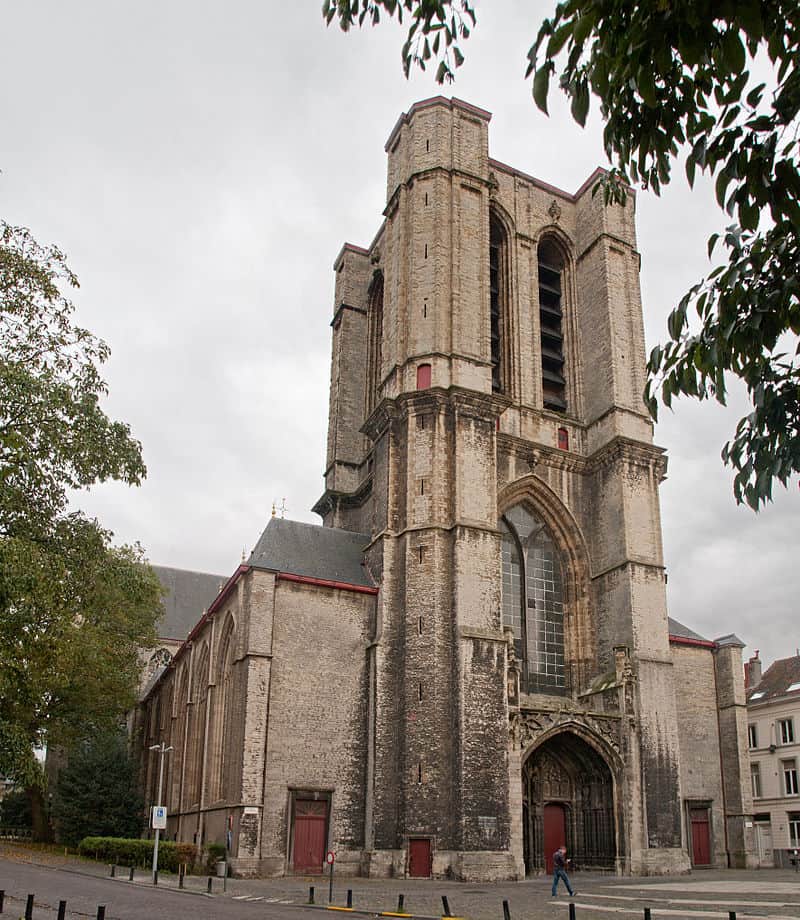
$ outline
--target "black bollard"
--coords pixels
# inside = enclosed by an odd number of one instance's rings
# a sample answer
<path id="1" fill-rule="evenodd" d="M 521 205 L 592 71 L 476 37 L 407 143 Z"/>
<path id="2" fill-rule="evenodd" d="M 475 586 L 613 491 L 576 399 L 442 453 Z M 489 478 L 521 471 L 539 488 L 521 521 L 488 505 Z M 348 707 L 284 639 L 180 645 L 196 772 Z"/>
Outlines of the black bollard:
<path id="1" fill-rule="evenodd" d="M 34 899 L 34 894 L 28 894 L 27 897 L 25 912 L 25 920 L 32 920 L 33 913 Z"/>
<path id="2" fill-rule="evenodd" d="M 66 906 L 67 902 L 64 900 L 60 900 L 59 902 L 57 920 L 65 920 L 66 912 Z"/>
<path id="3" fill-rule="evenodd" d="M 400 893 L 398 897 L 397 913 L 404 913 L 404 894 Z"/>
<path id="4" fill-rule="evenodd" d="M 736 912 L 734 911 L 729 911 L 728 916 L 729 916 L 729 920 L 736 920 Z"/>
<path id="5" fill-rule="evenodd" d="M 569 904 L 569 920 L 575 920 L 576 913 L 575 904 L 571 901 Z"/>
<path id="6" fill-rule="evenodd" d="M 352 903 L 353 899 L 352 894 L 352 890 L 348 888 L 347 893 L 347 899 L 346 904 L 347 908 L 352 909 Z"/>
<path id="7" fill-rule="evenodd" d="M 105 913 L 106 909 L 105 905 L 98 905 L 97 909 L 96 920 L 105 920 Z"/>
<path id="8" fill-rule="evenodd" d="M 651 910 L 649 907 L 645 907 L 644 910 L 644 920 L 651 920 Z"/>
<path id="9" fill-rule="evenodd" d="M 443 907 L 443 916 L 448 917 L 452 916 L 450 909 L 448 900 L 446 896 L 441 896 Z"/>
<path id="10" fill-rule="evenodd" d="M 185 864 L 181 863 L 179 866 L 179 870 L 178 885 L 179 889 L 183 889 L 184 887 Z"/>
<path id="11" fill-rule="evenodd" d="M 110 876 L 111 878 L 115 878 L 115 868 L 116 868 L 114 864 L 113 863 L 110 867 Z"/>
<path id="12" fill-rule="evenodd" d="M 503 908 L 504 920 L 511 920 L 510 908 L 508 900 L 503 900 L 502 905 L 503 903 Z"/>
<path id="13" fill-rule="evenodd" d="M 309 895 L 308 904 L 312 905 L 315 904 L 315 887 L 310 885 L 309 890 Z"/>
<path id="14" fill-rule="evenodd" d="M 153 873 L 153 885 L 156 886 L 158 885 L 158 869 L 155 869 Z"/>
<path id="15" fill-rule="evenodd" d="M 0 890 L 0 913 L 3 913 L 4 901 L 5 892 L 4 890 Z"/>
<path id="16" fill-rule="evenodd" d="M 207 893 L 211 894 L 212 892 L 212 877 L 209 876 L 207 882 Z"/>
<path id="17" fill-rule="evenodd" d="M 129 870 L 129 881 L 133 883 L 134 877 L 134 867 L 130 867 Z"/>

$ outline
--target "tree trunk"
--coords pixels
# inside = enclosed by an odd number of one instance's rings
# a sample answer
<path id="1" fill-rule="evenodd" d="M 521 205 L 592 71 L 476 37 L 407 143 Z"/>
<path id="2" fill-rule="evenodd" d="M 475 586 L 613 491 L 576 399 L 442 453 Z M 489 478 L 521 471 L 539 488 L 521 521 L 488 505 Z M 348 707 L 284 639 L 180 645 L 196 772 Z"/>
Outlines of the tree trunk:
<path id="1" fill-rule="evenodd" d="M 32 839 L 36 842 L 50 843 L 53 839 L 52 829 L 47 812 L 43 791 L 39 786 L 27 786 L 26 793 L 30 805 L 32 820 Z"/>

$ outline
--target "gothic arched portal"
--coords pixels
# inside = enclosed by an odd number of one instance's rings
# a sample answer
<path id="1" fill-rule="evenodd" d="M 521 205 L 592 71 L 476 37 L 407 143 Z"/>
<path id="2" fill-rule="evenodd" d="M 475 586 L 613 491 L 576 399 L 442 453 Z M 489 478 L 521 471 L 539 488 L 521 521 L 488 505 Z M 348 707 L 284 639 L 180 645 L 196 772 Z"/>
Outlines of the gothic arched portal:
<path id="1" fill-rule="evenodd" d="M 614 783 L 610 767 L 597 751 L 572 731 L 562 731 L 537 746 L 524 763 L 522 771 L 523 799 L 523 842 L 526 873 L 549 870 L 549 860 L 558 845 L 565 844 L 576 866 L 583 868 L 614 868 L 618 851 L 614 799 Z"/>

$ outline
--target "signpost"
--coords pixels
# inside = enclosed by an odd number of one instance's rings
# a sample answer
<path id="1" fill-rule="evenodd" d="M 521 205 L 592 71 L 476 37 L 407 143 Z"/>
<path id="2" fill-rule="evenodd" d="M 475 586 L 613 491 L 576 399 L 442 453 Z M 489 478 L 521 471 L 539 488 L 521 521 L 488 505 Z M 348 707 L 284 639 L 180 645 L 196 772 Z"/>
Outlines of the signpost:
<path id="1" fill-rule="evenodd" d="M 166 828 L 167 808 L 161 804 L 163 783 L 164 761 L 165 756 L 168 752 L 173 750 L 172 746 L 167 746 L 163 741 L 158 745 L 150 746 L 149 750 L 159 751 L 159 776 L 157 796 L 157 804 L 152 807 L 151 816 L 151 826 L 155 831 L 152 865 L 152 874 L 153 884 L 157 885 L 159 835 L 161 830 Z"/>
<path id="2" fill-rule="evenodd" d="M 329 890 L 329 904 L 332 903 L 333 897 L 333 879 L 334 873 L 335 855 L 334 851 L 328 851 L 326 858 L 326 861 L 330 867 Z"/>

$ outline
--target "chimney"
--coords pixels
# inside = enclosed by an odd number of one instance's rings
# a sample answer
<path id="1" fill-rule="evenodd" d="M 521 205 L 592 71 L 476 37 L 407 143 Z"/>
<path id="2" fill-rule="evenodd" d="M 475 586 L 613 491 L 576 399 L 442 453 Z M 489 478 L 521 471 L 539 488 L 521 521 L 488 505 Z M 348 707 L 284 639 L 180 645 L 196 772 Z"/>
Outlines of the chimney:
<path id="1" fill-rule="evenodd" d="M 756 687 L 761 681 L 762 675 L 762 664 L 759 657 L 759 650 L 757 648 L 754 654 L 745 665 L 745 690 Z"/>

